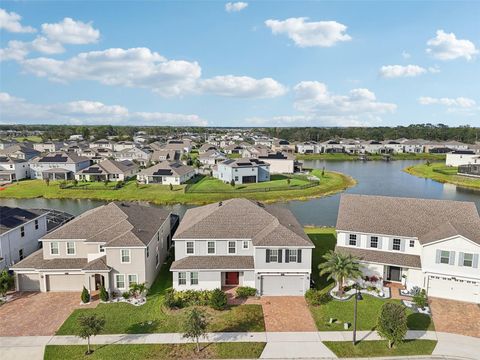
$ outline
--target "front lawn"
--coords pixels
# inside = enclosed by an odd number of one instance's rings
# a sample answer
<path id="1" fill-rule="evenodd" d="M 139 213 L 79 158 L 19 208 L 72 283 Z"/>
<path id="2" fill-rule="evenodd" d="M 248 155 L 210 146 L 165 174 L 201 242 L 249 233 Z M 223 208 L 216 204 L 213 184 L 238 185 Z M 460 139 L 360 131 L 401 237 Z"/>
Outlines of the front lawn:
<path id="1" fill-rule="evenodd" d="M 404 356 L 421 355 L 431 355 L 437 343 L 435 340 L 407 340 L 404 342 L 391 349 L 388 348 L 388 342 L 381 340 L 376 340 L 372 341 L 361 341 L 355 346 L 349 341 L 344 341 L 338 342 L 328 341 L 322 342 L 340 358 L 376 357 Z"/>
<path id="2" fill-rule="evenodd" d="M 352 331 L 354 304 L 354 299 L 346 301 L 331 300 L 326 304 L 318 306 L 310 306 L 312 315 L 319 331 L 344 331 L 343 324 L 345 322 L 351 323 L 348 331 Z M 388 300 L 380 299 L 366 294 L 362 294 L 364 300 L 358 301 L 357 316 L 357 330 L 373 330 L 375 329 L 378 316 L 381 306 L 387 301 L 400 303 L 400 301 L 392 299 Z M 434 325 L 429 316 L 424 314 L 416 313 L 407 308 L 406 310 L 407 314 L 408 326 L 409 330 L 434 330 Z M 329 324 L 329 318 L 337 319 L 338 323 Z"/>
<path id="3" fill-rule="evenodd" d="M 74 335 L 78 326 L 78 319 L 81 315 L 94 313 L 105 317 L 106 322 L 103 334 L 138 333 L 155 333 L 182 332 L 182 323 L 187 309 L 175 310 L 166 309 L 163 305 L 164 291 L 172 285 L 172 276 L 169 270 L 170 264 L 165 264 L 162 268 L 148 295 L 146 304 L 138 307 L 126 303 L 100 304 L 94 309 L 76 309 L 57 331 L 57 335 Z M 210 322 L 208 331 L 215 332 L 244 332 L 248 331 L 259 332 L 265 331 L 262 309 L 261 305 L 242 305 L 238 306 L 232 306 L 222 312 L 206 308 Z"/>
<path id="4" fill-rule="evenodd" d="M 354 299 L 346 301 L 331 300 L 326 304 L 318 306 L 309 306 L 316 325 L 319 331 L 344 331 L 343 323 L 346 322 L 353 324 L 353 317 Z M 334 284 L 333 280 L 327 281 L 326 276 L 319 277 L 318 265 L 323 261 L 322 256 L 330 250 L 334 250 L 336 242 L 335 232 L 335 228 L 305 228 L 305 231 L 315 245 L 312 257 L 312 277 L 316 284 L 316 289 L 326 292 L 330 290 Z M 399 300 L 386 300 L 367 295 L 363 295 L 363 300 L 358 302 L 357 321 L 357 330 L 372 330 L 375 328 L 379 312 L 382 305 L 387 301 L 400 302 Z M 407 308 L 408 324 L 409 329 L 414 330 L 435 330 L 431 317 L 423 314 L 415 313 L 411 310 Z M 329 324 L 329 318 L 337 319 L 338 323 Z M 352 331 L 352 324 L 348 330 Z"/>
<path id="5" fill-rule="evenodd" d="M 195 353 L 195 344 L 136 344 L 126 345 L 122 344 L 108 345 L 97 345 L 91 346 L 94 350 L 93 354 L 86 356 L 84 354 L 86 350 L 86 346 L 60 346 L 48 345 L 45 349 L 44 360 L 62 360 L 67 359 L 71 360 L 84 359 L 120 360 L 151 359 L 227 359 L 243 358 L 246 359 L 259 358 L 265 346 L 265 343 L 247 343 L 232 342 L 228 343 L 202 343 L 200 353 Z"/>

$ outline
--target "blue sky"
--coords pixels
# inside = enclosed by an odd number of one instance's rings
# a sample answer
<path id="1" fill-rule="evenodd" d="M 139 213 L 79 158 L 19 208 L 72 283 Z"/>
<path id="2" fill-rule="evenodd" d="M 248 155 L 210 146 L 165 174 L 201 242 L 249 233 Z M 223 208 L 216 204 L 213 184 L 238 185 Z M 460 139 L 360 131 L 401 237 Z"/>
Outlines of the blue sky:
<path id="1" fill-rule="evenodd" d="M 1 1 L 0 6 L 0 72 L 0 123 L 115 124 L 241 126 L 389 126 L 431 122 L 452 125 L 480 125 L 480 20 L 480 2 L 463 2 L 390 2 L 319 2 L 253 1 L 243 2 L 201 1 L 141 2 L 113 1 L 63 2 Z"/>

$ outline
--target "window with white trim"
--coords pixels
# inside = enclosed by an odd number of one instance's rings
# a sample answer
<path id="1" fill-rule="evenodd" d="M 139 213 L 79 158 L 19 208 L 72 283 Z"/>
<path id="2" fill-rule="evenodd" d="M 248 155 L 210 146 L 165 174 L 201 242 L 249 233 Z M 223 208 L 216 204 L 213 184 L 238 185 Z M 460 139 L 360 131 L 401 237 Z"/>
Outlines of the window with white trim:
<path id="1" fill-rule="evenodd" d="M 190 284 L 193 285 L 198 285 L 198 272 L 190 272 Z"/>
<path id="2" fill-rule="evenodd" d="M 105 248 L 104 245 L 99 245 L 99 251 L 100 253 L 104 253 L 105 252 Z"/>
<path id="3" fill-rule="evenodd" d="M 444 251 L 442 250 L 440 254 L 440 263 L 445 264 L 449 264 L 450 260 L 450 252 L 448 251 Z"/>
<path id="4" fill-rule="evenodd" d="M 249 249 L 249 242 L 248 240 L 244 240 L 242 243 L 242 248 L 245 249 Z"/>
<path id="5" fill-rule="evenodd" d="M 38 230 L 39 228 L 39 222 L 37 218 L 34 222 L 35 226 L 35 229 Z"/>
<path id="6" fill-rule="evenodd" d="M 195 250 L 194 249 L 194 242 L 192 241 L 187 241 L 186 244 L 186 254 L 194 254 Z"/>
<path id="7" fill-rule="evenodd" d="M 137 274 L 129 274 L 128 276 L 128 280 L 129 288 L 132 284 L 136 284 L 138 281 L 138 279 Z"/>
<path id="8" fill-rule="evenodd" d="M 50 254 L 53 255 L 59 255 L 59 243 L 57 242 L 51 242 L 50 245 Z"/>
<path id="9" fill-rule="evenodd" d="M 23 226 L 20 227 L 21 237 L 24 237 L 25 235 L 25 227 Z"/>
<path id="10" fill-rule="evenodd" d="M 186 272 L 179 272 L 178 275 L 178 284 L 181 285 L 186 285 Z"/>
<path id="11" fill-rule="evenodd" d="M 215 241 L 208 241 L 207 244 L 207 253 L 210 254 L 215 254 L 216 250 L 215 245 Z"/>
<path id="12" fill-rule="evenodd" d="M 378 237 L 376 236 L 371 236 L 370 239 L 370 248 L 378 248 Z"/>
<path id="13" fill-rule="evenodd" d="M 409 247 L 414 247 L 415 245 L 415 240 L 410 240 L 409 243 Z"/>
<path id="14" fill-rule="evenodd" d="M 395 239 L 394 237 L 392 245 L 392 250 L 399 251 L 401 250 L 401 239 Z"/>
<path id="15" fill-rule="evenodd" d="M 115 284 L 116 288 L 121 289 L 125 289 L 125 275 L 123 274 L 115 274 Z"/>
<path id="16" fill-rule="evenodd" d="M 75 243 L 73 242 L 67 242 L 66 245 L 66 251 L 67 255 L 75 255 Z"/>
<path id="17" fill-rule="evenodd" d="M 278 262 L 278 249 L 270 249 L 269 254 L 270 263 L 271 262 Z"/>
<path id="18" fill-rule="evenodd" d="M 463 264 L 463 266 L 468 267 L 472 267 L 473 265 L 473 254 L 471 253 L 464 253 Z"/>
<path id="19" fill-rule="evenodd" d="M 130 250 L 128 249 L 121 249 L 121 263 L 130 263 L 131 258 L 130 255 Z"/>
<path id="20" fill-rule="evenodd" d="M 355 234 L 349 234 L 349 245 L 352 246 L 356 246 L 357 244 L 357 235 Z"/>
<path id="21" fill-rule="evenodd" d="M 289 257 L 289 262 L 297 262 L 297 250 L 295 249 L 291 249 L 288 251 Z"/>
<path id="22" fill-rule="evenodd" d="M 236 241 L 229 241 L 228 244 L 228 253 L 231 254 L 235 254 L 236 252 Z"/>

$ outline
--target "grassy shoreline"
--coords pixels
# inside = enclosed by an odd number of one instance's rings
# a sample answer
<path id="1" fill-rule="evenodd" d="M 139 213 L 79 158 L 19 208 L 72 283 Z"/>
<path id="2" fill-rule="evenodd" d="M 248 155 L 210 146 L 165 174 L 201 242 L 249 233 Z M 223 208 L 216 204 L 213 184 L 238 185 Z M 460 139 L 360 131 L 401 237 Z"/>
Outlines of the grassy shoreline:
<path id="1" fill-rule="evenodd" d="M 295 189 L 261 192 L 248 192 L 244 191 L 232 192 L 232 188 L 227 186 L 229 192 L 201 193 L 185 193 L 185 185 L 173 186 L 172 191 L 168 185 L 136 185 L 135 181 L 129 181 L 122 189 L 114 190 L 110 184 L 101 190 L 65 189 L 59 189 L 59 182 L 50 182 L 49 187 L 43 180 L 27 180 L 7 186 L 4 190 L 0 191 L 0 199 L 5 198 L 26 199 L 43 197 L 49 199 L 87 199 L 109 201 L 145 201 L 160 205 L 181 204 L 189 204 L 200 205 L 228 199 L 242 197 L 267 202 L 277 202 L 293 200 L 304 200 L 312 198 L 325 196 L 343 191 L 356 185 L 356 181 L 349 176 L 337 172 L 325 171 L 325 175 L 321 177 L 321 170 L 315 170 L 311 173 L 321 178 L 320 185 L 305 189 Z M 276 187 L 266 183 L 260 183 L 267 187 Z M 251 186 L 258 187 L 258 183 Z"/>
<path id="2" fill-rule="evenodd" d="M 337 161 L 356 161 L 360 160 L 360 155 L 351 155 L 343 153 L 338 154 L 297 154 L 296 156 L 297 160 L 314 160 Z M 445 160 L 446 156 L 442 154 L 420 153 L 422 154 L 395 154 L 391 156 L 391 160 L 429 160 L 436 161 Z M 383 160 L 383 156 L 379 154 L 374 154 L 372 155 L 367 155 L 367 159 L 374 161 Z"/>
<path id="3" fill-rule="evenodd" d="M 402 170 L 411 175 L 424 178 L 428 178 L 441 183 L 447 183 L 456 185 L 456 186 L 480 190 L 480 179 L 464 176 L 457 175 L 456 167 L 448 167 L 443 163 L 433 163 L 429 165 L 425 164 L 420 164 L 413 166 L 408 167 Z"/>

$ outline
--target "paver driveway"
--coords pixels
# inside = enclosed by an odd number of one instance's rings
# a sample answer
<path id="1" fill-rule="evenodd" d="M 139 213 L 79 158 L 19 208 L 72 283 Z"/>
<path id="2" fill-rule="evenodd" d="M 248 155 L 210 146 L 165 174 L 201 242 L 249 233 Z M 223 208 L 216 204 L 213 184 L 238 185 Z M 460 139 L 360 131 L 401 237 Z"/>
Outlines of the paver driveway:
<path id="1" fill-rule="evenodd" d="M 0 307 L 0 317 L 1 321 L 0 332 L 0 336 L 54 335 L 57 329 L 59 328 L 74 309 L 80 307 L 80 293 L 25 293 L 16 293 L 16 299 L 1 306 Z"/>
<path id="2" fill-rule="evenodd" d="M 476 304 L 450 300 L 435 298 L 430 298 L 429 300 L 436 332 L 437 331 L 444 332 L 455 333 L 468 336 L 480 337 L 480 305 Z"/>
<path id="3" fill-rule="evenodd" d="M 296 296 L 265 296 L 261 298 L 261 302 L 264 314 L 265 326 L 267 332 L 308 332 L 317 331 L 317 329 L 307 304 L 304 297 Z"/>

